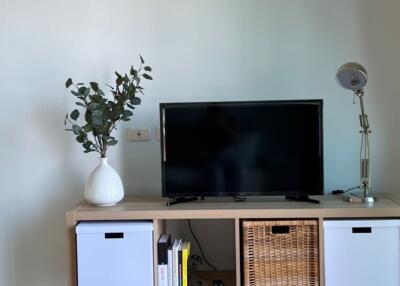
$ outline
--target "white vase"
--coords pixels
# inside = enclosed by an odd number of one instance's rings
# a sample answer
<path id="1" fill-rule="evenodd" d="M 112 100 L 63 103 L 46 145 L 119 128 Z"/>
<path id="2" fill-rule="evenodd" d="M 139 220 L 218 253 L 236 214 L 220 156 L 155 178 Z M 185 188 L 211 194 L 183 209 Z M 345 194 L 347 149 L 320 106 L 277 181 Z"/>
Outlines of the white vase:
<path id="1" fill-rule="evenodd" d="M 85 200 L 92 204 L 100 206 L 109 206 L 114 205 L 122 200 L 124 196 L 124 190 L 123 185 L 121 179 L 119 175 L 108 163 L 108 158 L 100 158 L 101 160 L 100 164 L 93 170 L 88 179 L 85 186 Z"/>

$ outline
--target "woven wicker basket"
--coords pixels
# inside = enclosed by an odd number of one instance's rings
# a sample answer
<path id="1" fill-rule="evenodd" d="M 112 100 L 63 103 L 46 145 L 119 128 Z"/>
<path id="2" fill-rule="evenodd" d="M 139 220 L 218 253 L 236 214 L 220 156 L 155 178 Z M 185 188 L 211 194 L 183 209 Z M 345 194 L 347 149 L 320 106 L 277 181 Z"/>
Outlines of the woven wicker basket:
<path id="1" fill-rule="evenodd" d="M 243 221 L 242 228 L 243 242 L 243 270 L 244 286 L 319 286 L 319 266 L 318 243 L 318 221 L 314 220 L 306 220 L 266 221 Z"/>

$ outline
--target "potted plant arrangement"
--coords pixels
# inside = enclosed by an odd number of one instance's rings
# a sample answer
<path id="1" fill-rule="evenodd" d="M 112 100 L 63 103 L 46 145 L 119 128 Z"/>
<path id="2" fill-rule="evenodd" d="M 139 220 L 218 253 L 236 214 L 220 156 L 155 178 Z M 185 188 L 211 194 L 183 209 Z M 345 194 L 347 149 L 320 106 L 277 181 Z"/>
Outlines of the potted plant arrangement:
<path id="1" fill-rule="evenodd" d="M 77 100 L 76 105 L 83 109 L 82 116 L 79 110 L 75 109 L 70 113 L 66 114 L 64 123 L 67 127 L 66 130 L 73 133 L 77 142 L 81 144 L 85 153 L 96 152 L 100 154 L 100 164 L 93 170 L 88 179 L 85 186 L 85 199 L 89 202 L 93 204 L 102 206 L 113 205 L 122 200 L 124 196 L 124 188 L 119 174 L 108 164 L 107 153 L 109 147 L 117 144 L 118 140 L 113 136 L 113 132 L 121 121 L 130 121 L 136 106 L 141 104 L 141 100 L 136 94 L 144 94 L 144 90 L 141 84 L 141 79 L 153 80 L 149 73 L 152 71 L 151 67 L 146 65 L 142 56 L 140 56 L 140 65 L 138 69 L 131 67 L 129 73 L 122 74 L 115 72 L 116 78 L 114 86 L 106 85 L 110 88 L 108 97 L 103 91 L 96 82 L 92 82 L 88 85 L 81 83 L 74 83 L 70 77 L 65 84 L 66 88 L 71 89 L 71 93 Z M 82 124 L 77 123 L 79 118 L 81 118 Z"/>

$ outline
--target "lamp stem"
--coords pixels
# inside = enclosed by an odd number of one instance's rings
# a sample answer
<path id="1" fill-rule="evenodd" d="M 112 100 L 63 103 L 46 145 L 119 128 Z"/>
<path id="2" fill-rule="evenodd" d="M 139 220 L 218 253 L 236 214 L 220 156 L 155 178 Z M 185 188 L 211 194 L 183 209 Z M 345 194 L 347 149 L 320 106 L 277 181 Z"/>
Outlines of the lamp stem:
<path id="1" fill-rule="evenodd" d="M 358 91 L 356 91 L 355 94 L 359 99 L 360 103 L 361 113 L 359 117 L 360 119 L 360 124 L 363 129 L 363 132 L 366 134 L 370 133 L 369 128 L 370 127 L 369 124 L 368 117 L 365 112 L 363 97 L 364 97 L 364 91 L 362 90 Z"/>
<path id="2" fill-rule="evenodd" d="M 368 117 L 365 112 L 364 104 L 363 99 L 364 93 L 363 89 L 355 92 L 355 94 L 359 99 L 361 109 L 361 113 L 359 117 L 362 130 L 360 131 L 361 135 L 360 162 L 360 188 L 364 190 L 364 197 L 369 197 L 370 181 L 371 167 L 371 163 L 369 143 L 369 133 L 371 133 L 371 130 L 369 130 L 369 126 Z"/>

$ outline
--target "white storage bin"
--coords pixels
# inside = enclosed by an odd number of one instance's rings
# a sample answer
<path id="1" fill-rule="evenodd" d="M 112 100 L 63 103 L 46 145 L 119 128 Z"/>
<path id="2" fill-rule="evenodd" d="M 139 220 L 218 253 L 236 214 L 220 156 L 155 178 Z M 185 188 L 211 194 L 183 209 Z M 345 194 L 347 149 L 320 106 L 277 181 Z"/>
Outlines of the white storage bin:
<path id="1" fill-rule="evenodd" d="M 333 220 L 329 221 L 324 221 L 324 252 L 325 286 L 400 286 L 400 251 L 399 247 L 400 243 L 400 220 Z"/>
<path id="2" fill-rule="evenodd" d="M 81 222 L 76 226 L 77 242 L 77 254 L 78 286 L 153 286 L 153 226 L 151 222 Z"/>

